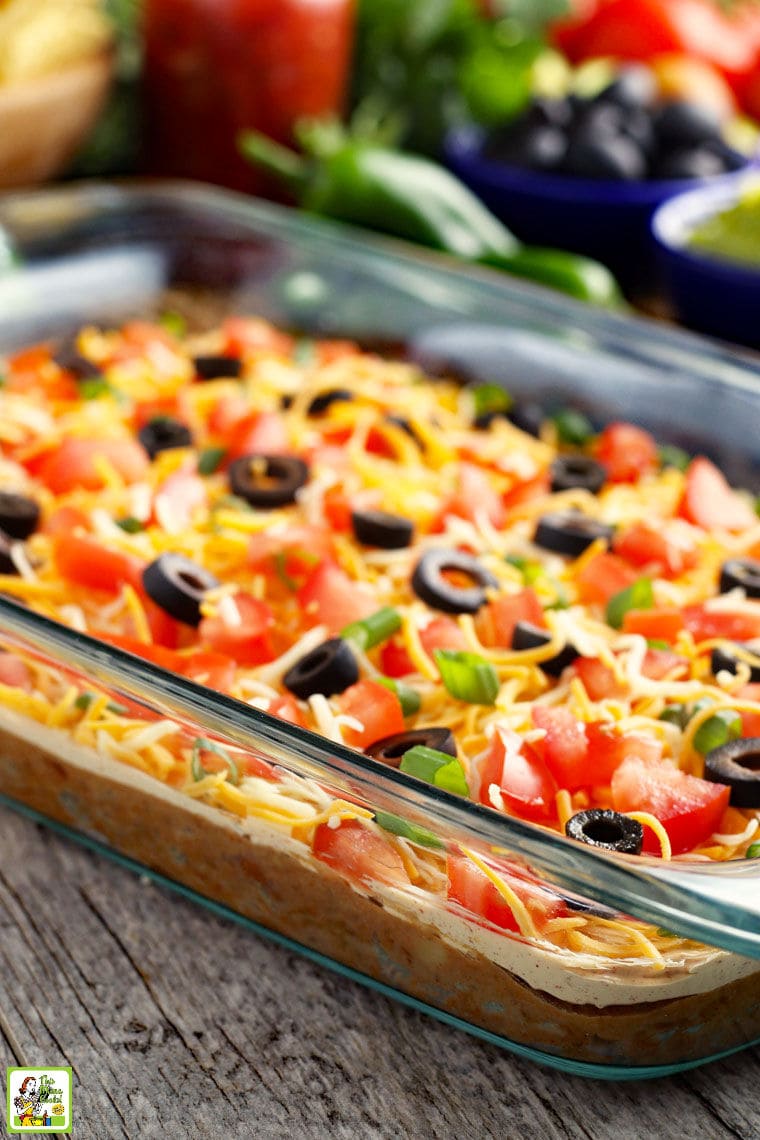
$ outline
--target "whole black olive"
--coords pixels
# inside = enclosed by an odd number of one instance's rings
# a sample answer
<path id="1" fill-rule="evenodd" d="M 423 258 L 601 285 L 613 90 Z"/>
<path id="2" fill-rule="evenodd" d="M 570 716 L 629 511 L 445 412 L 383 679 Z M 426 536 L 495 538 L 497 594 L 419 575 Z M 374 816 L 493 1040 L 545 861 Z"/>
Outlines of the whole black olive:
<path id="1" fill-rule="evenodd" d="M 607 136 L 575 138 L 571 140 L 563 166 L 565 172 L 581 178 L 609 180 L 632 181 L 643 179 L 646 174 L 647 166 L 644 154 L 635 141 L 621 134 Z"/>
<path id="2" fill-rule="evenodd" d="M 663 152 L 689 148 L 720 138 L 721 134 L 721 121 L 715 110 L 703 103 L 697 103 L 685 100 L 673 100 L 663 104 L 655 114 L 654 124 L 658 142 Z"/>

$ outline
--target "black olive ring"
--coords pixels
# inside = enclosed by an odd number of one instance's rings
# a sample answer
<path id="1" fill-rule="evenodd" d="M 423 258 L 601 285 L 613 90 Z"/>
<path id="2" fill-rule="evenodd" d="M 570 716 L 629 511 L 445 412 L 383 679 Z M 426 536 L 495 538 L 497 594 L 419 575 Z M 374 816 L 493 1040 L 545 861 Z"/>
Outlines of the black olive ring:
<path id="1" fill-rule="evenodd" d="M 760 562 L 753 559 L 747 558 L 745 559 L 732 559 L 725 562 L 721 569 L 719 584 L 719 593 L 725 593 L 738 587 L 742 588 L 748 598 L 760 598 Z"/>
<path id="2" fill-rule="evenodd" d="M 458 753 L 453 733 L 446 727 L 431 726 L 427 728 L 394 734 L 380 739 L 365 749 L 366 753 L 375 759 L 395 768 L 399 767 L 405 753 L 415 746 L 423 746 L 456 757 Z"/>
<path id="3" fill-rule="evenodd" d="M 568 837 L 578 840 L 590 846 L 613 852 L 632 854 L 641 854 L 643 842 L 643 827 L 640 822 L 613 810 L 589 809 L 577 813 L 568 820 L 565 826 L 565 832 Z"/>
<path id="4" fill-rule="evenodd" d="M 732 674 L 737 674 L 739 662 L 748 665 L 750 672 L 750 682 L 760 682 L 760 654 L 750 646 L 737 643 L 737 648 L 744 650 L 754 659 L 747 660 L 727 647 L 716 646 L 711 653 L 711 670 L 714 676 L 723 670 Z"/>
<path id="5" fill-rule="evenodd" d="M 593 458 L 583 455 L 561 455 L 556 458 L 551 465 L 550 471 L 551 479 L 551 489 L 554 493 L 572 489 L 583 489 L 592 494 L 597 494 L 605 484 L 607 477 L 604 467 Z"/>
<path id="6" fill-rule="evenodd" d="M 602 538 L 609 542 L 614 535 L 614 528 L 578 511 L 548 513 L 539 519 L 533 539 L 536 545 L 556 553 L 578 557 L 597 539 Z"/>
<path id="7" fill-rule="evenodd" d="M 143 570 L 142 577 L 143 585 L 149 597 L 167 613 L 178 621 L 191 626 L 198 626 L 201 619 L 201 604 L 207 592 L 219 585 L 218 579 L 206 569 L 181 554 L 174 552 L 164 552 Z"/>
<path id="8" fill-rule="evenodd" d="M 284 674 L 283 685 L 297 697 L 304 699 L 317 694 L 328 696 L 340 693 L 359 680 L 359 671 L 355 656 L 347 642 L 339 637 L 327 640 L 303 656 Z"/>
<path id="9" fill-rule="evenodd" d="M 418 561 L 411 578 L 411 585 L 418 598 L 433 608 L 446 613 L 476 613 L 486 601 L 486 589 L 498 587 L 497 579 L 474 557 L 459 550 L 447 548 L 434 548 L 425 552 Z M 446 571 L 458 573 L 471 580 L 474 584 L 470 586 L 458 586 L 447 580 L 444 575 Z"/>
<path id="10" fill-rule="evenodd" d="M 760 737 L 734 740 L 708 752 L 705 758 L 705 779 L 730 786 L 730 803 L 735 807 L 755 808 L 760 806 Z"/>
<path id="11" fill-rule="evenodd" d="M 229 467 L 228 476 L 231 491 L 254 507 L 270 509 L 285 505 L 295 501 L 297 491 L 307 482 L 309 470 L 305 462 L 296 456 L 249 454 L 235 460 Z"/>
<path id="12" fill-rule="evenodd" d="M 515 625 L 512 636 L 511 648 L 517 651 L 529 650 L 548 644 L 552 639 L 551 634 L 527 621 L 518 621 Z M 539 663 L 539 667 L 549 676 L 559 677 L 562 673 L 579 655 L 578 650 L 570 643 L 566 643 L 556 655 L 544 661 Z"/>
<path id="13" fill-rule="evenodd" d="M 168 416 L 157 416 L 144 425 L 138 432 L 138 439 L 152 460 L 161 452 L 173 449 L 192 446 L 193 440 L 191 432 L 187 425 L 178 420 Z"/>
<path id="14" fill-rule="evenodd" d="M 210 380 L 222 378 L 239 378 L 242 372 L 242 362 L 239 357 L 220 355 L 205 355 L 194 357 L 193 364 L 196 375 L 203 380 Z"/>
<path id="15" fill-rule="evenodd" d="M 40 505 L 33 499 L 15 492 L 0 491 L 0 528 L 9 538 L 23 540 L 29 537 L 38 527 L 40 516 Z"/>
<path id="16" fill-rule="evenodd" d="M 411 545 L 414 529 L 412 521 L 402 516 L 380 511 L 365 511 L 353 510 L 351 517 L 353 531 L 357 540 L 364 545 L 374 546 L 383 549 L 399 549 Z"/>

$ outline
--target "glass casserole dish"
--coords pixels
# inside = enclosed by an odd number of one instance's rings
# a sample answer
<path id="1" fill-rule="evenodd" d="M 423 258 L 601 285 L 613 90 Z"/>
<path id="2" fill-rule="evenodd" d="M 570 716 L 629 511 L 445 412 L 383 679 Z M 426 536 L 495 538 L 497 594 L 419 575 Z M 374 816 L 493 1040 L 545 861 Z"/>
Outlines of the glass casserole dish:
<path id="1" fill-rule="evenodd" d="M 757 863 L 664 862 L 650 856 L 612 856 L 454 795 L 266 712 L 161 667 L 37 612 L 31 595 L 29 608 L 0 596 L 0 644 L 73 697 L 78 718 L 39 706 L 15 705 L 4 688 L 0 782 L 3 801 L 39 814 L 368 981 L 502 1044 L 576 1072 L 616 1077 L 654 1075 L 702 1062 L 755 1040 L 760 994 L 760 910 Z M 229 313 L 250 314 L 314 340 L 349 337 L 367 348 L 407 359 L 434 373 L 497 384 L 549 406 L 568 399 L 597 423 L 633 419 L 666 441 L 712 457 L 739 487 L 756 483 L 757 369 L 718 347 L 645 323 L 605 315 L 487 274 L 465 275 L 445 262 L 200 186 L 87 187 L 5 198 L 0 219 L 24 265 L 0 279 L 0 354 L 37 342 L 65 338 L 84 324 L 106 328 L 180 304 L 207 328 Z M 196 775 L 194 796 L 116 758 L 101 736 L 80 731 L 95 711 L 127 718 L 136 732 L 157 741 L 168 723 L 184 743 Z M 381 820 L 417 876 L 407 886 L 366 872 L 347 874 L 340 861 L 314 857 L 315 819 L 338 834 L 346 821 Z M 509 868 L 500 892 L 518 921 L 492 923 L 440 893 L 448 868 L 464 858 L 481 873 Z M 634 940 L 615 956 L 570 948 L 533 922 L 536 896 L 562 931 L 636 915 L 622 924 Z M 277 790 L 301 805 L 301 819 L 283 819 L 281 801 L 263 794 L 269 809 L 248 814 L 214 761 L 220 757 L 253 780 L 276 777 Z"/>

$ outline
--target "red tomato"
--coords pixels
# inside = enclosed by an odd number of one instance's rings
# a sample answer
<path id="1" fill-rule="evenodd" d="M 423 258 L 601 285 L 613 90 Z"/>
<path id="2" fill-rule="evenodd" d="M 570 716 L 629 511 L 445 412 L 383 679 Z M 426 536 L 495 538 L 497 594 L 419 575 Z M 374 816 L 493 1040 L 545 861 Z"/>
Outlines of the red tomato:
<path id="1" fill-rule="evenodd" d="M 142 642 L 138 638 L 128 635 L 120 635 L 97 631 L 94 635 L 101 640 L 138 656 L 172 672 L 177 672 L 177 660 L 179 655 L 174 651 L 165 647 Z"/>
<path id="2" fill-rule="evenodd" d="M 63 440 L 56 449 L 47 453 L 38 468 L 37 475 L 55 494 L 63 494 L 76 488 L 81 487 L 91 490 L 101 489 L 105 484 L 102 476 L 97 469 L 96 458 L 102 455 L 127 483 L 134 483 L 144 478 L 149 468 L 149 458 L 141 446 L 135 439 L 106 439 L 98 440 L 70 437 Z"/>
<path id="3" fill-rule="evenodd" d="M 208 501 L 207 487 L 203 479 L 191 470 L 179 469 L 168 476 L 158 488 L 154 497 L 153 506 L 154 520 L 172 533 L 177 533 L 190 527 L 196 512 L 206 506 Z"/>
<path id="4" fill-rule="evenodd" d="M 667 649 L 648 648 L 642 663 L 642 674 L 651 680 L 660 680 L 670 673 L 675 677 L 681 677 L 688 672 L 689 666 L 688 659 Z"/>
<path id="5" fill-rule="evenodd" d="M 675 578 L 696 565 L 699 557 L 696 547 L 685 550 L 668 541 L 666 537 L 652 525 L 645 522 L 640 522 L 615 535 L 613 542 L 613 550 L 619 556 L 642 572 L 654 577 Z"/>
<path id="6" fill-rule="evenodd" d="M 357 820 L 343 820 L 338 828 L 331 828 L 327 822 L 319 824 L 315 830 L 313 845 L 313 852 L 316 857 L 351 877 L 366 881 L 375 880 L 393 885 L 408 885 L 410 881 L 401 857 L 388 840 Z"/>
<path id="7" fill-rule="evenodd" d="M 448 858 L 448 900 L 454 903 L 488 923 L 505 930 L 518 931 L 519 927 L 511 907 L 485 873 L 467 857 L 450 854 Z M 499 875 L 521 900 L 539 926 L 552 918 L 567 914 L 567 907 L 563 901 L 539 885 L 516 875 L 499 863 L 490 860 L 488 865 Z"/>
<path id="8" fill-rule="evenodd" d="M 504 526 L 506 519 L 506 510 L 501 496 L 493 486 L 487 474 L 481 467 L 462 461 L 458 468 L 456 489 L 443 508 L 442 515 L 452 514 L 474 522 L 479 518 L 485 517 L 494 528 L 499 529 Z"/>
<path id="9" fill-rule="evenodd" d="M 374 680 L 364 679 L 346 689 L 337 700 L 341 713 L 353 717 L 364 726 L 359 730 L 344 726 L 342 730 L 345 742 L 351 747 L 362 750 L 384 737 L 404 732 L 405 724 L 400 702 L 396 694 Z"/>
<path id="10" fill-rule="evenodd" d="M 278 717 L 292 724 L 297 725 L 303 728 L 307 728 L 307 721 L 298 705 L 296 698 L 289 694 L 272 699 L 267 710 L 270 715 Z"/>
<path id="11" fill-rule="evenodd" d="M 140 585 L 136 585 L 135 588 L 149 626 L 152 641 L 156 644 L 167 648 L 174 649 L 179 645 L 184 627 L 167 613 L 164 609 L 151 599 Z M 133 631 L 136 636 L 138 632 L 136 628 Z"/>
<path id="12" fill-rule="evenodd" d="M 302 578 L 313 571 L 318 563 L 333 558 L 334 546 L 331 534 L 326 528 L 307 525 L 289 527 L 280 533 L 262 532 L 251 535 L 248 544 L 248 562 L 254 569 L 270 575 L 279 572 L 292 579 Z"/>
<path id="13" fill-rule="evenodd" d="M 239 591 L 230 598 L 239 616 L 239 623 L 227 623 L 224 608 L 213 617 L 205 617 L 201 620 L 198 631 L 200 641 L 214 650 L 228 656 L 241 665 L 257 665 L 273 660 L 276 655 L 272 637 L 275 622 L 271 608 L 264 602 L 243 591 Z"/>
<path id="14" fill-rule="evenodd" d="M 52 544 L 53 561 L 60 576 L 88 588 L 116 593 L 124 583 L 141 588 L 142 583 L 141 574 L 146 562 L 132 555 L 108 549 L 97 539 L 86 535 L 61 533 L 54 536 Z"/>
<path id="15" fill-rule="evenodd" d="M 333 560 L 325 559 L 311 572 L 296 594 L 298 602 L 310 625 L 325 624 L 332 633 L 337 633 L 348 624 L 365 618 L 378 609 L 378 605 L 368 588 L 352 579 Z"/>
<path id="16" fill-rule="evenodd" d="M 223 322 L 222 329 L 224 340 L 223 354 L 235 357 L 258 351 L 269 351 L 283 355 L 290 355 L 293 347 L 292 338 L 276 329 L 267 322 L 259 318 L 229 317 Z"/>
<path id="17" fill-rule="evenodd" d="M 478 763 L 480 782 L 480 801 L 488 806 L 494 807 L 489 795 L 489 789 L 494 783 L 499 788 L 507 810 L 512 814 L 535 821 L 545 821 L 555 817 L 557 784 L 549 769 L 534 749 L 513 732 L 502 730 L 495 733 L 488 750 Z"/>
<path id="18" fill-rule="evenodd" d="M 476 631 L 481 642 L 487 646 L 510 647 L 515 626 L 520 620 L 541 628 L 546 628 L 543 608 L 533 588 L 526 588 L 514 594 L 502 595 L 479 610 L 475 619 Z"/>
<path id="19" fill-rule="evenodd" d="M 235 423 L 229 430 L 222 441 L 227 447 L 226 459 L 230 461 L 248 454 L 277 455 L 287 453 L 290 449 L 285 423 L 281 415 L 276 412 L 261 411 L 249 413 Z"/>
<path id="20" fill-rule="evenodd" d="M 8 651 L 0 651 L 0 684 L 30 691 L 33 687 L 32 675 L 26 663 Z"/>
<path id="21" fill-rule="evenodd" d="M 669 836 L 674 854 L 690 851 L 707 840 L 718 827 L 729 801 L 730 791 L 729 786 L 713 783 L 685 773 L 667 763 L 647 761 L 637 756 L 629 756 L 616 771 L 612 778 L 613 809 L 621 812 L 642 811 L 651 813 L 661 822 Z M 661 847 L 651 830 L 645 828 L 644 851 L 658 853 Z"/>
<path id="22" fill-rule="evenodd" d="M 505 507 L 509 511 L 515 510 L 523 504 L 548 494 L 550 490 L 551 479 L 548 470 L 530 479 L 517 482 L 501 497 Z"/>
<path id="23" fill-rule="evenodd" d="M 452 617 L 440 616 L 432 619 L 419 633 L 421 643 L 428 656 L 432 658 L 436 649 L 445 649 L 457 651 L 466 650 L 468 646 L 465 636 L 457 623 Z"/>
<path id="24" fill-rule="evenodd" d="M 742 721 L 742 738 L 756 738 L 760 737 L 760 711 L 756 711 L 742 710 L 740 714 Z M 760 686 L 756 682 L 752 686 L 748 685 L 739 693 L 737 693 L 737 697 L 748 700 L 760 701 Z M 755 691 L 754 695 L 747 694 L 745 690 L 753 687 Z"/>
<path id="25" fill-rule="evenodd" d="M 390 677 L 396 678 L 415 672 L 415 667 L 402 640 L 396 637 L 391 637 L 382 647 L 380 651 L 380 662 L 383 673 Z"/>
<path id="26" fill-rule="evenodd" d="M 637 634 L 651 640 L 661 640 L 671 643 L 675 641 L 679 633 L 685 628 L 683 615 L 681 611 L 674 607 L 659 607 L 645 610 L 629 610 L 624 614 L 622 629 L 624 633 Z"/>
<path id="27" fill-rule="evenodd" d="M 588 762 L 588 781 L 591 786 L 609 785 L 616 770 L 629 756 L 646 761 L 659 761 L 662 754 L 662 745 L 656 739 L 632 734 L 622 735 L 608 722 L 588 722 L 586 729 L 589 749 Z"/>
<path id="28" fill-rule="evenodd" d="M 588 754 L 588 743 L 584 724 L 578 721 L 567 708 L 535 705 L 532 710 L 532 718 L 537 727 L 545 730 L 547 736 L 541 741 L 543 760 L 560 788 L 566 788 L 572 791 L 591 783 L 587 760 Z"/>
<path id="29" fill-rule="evenodd" d="M 326 522 L 333 532 L 349 532 L 352 527 L 352 509 L 350 500 L 344 490 L 340 487 L 332 487 L 325 492 L 323 500 L 323 510 Z"/>
<path id="30" fill-rule="evenodd" d="M 591 558 L 583 567 L 576 578 L 579 597 L 582 602 L 605 604 L 616 594 L 633 584 L 640 575 L 617 555 L 602 551 Z"/>
<path id="31" fill-rule="evenodd" d="M 174 669 L 190 679 L 209 688 L 224 692 L 229 692 L 234 682 L 236 669 L 234 660 L 222 653 L 195 651 L 189 655 L 177 654 Z"/>
<path id="32" fill-rule="evenodd" d="M 626 686 L 617 681 L 613 670 L 599 659 L 579 657 L 572 664 L 571 668 L 575 674 L 581 681 L 590 699 L 596 701 L 624 696 L 626 690 Z"/>
<path id="33" fill-rule="evenodd" d="M 614 482 L 634 482 L 657 467 L 658 459 L 657 446 L 651 434 L 632 424 L 624 422 L 615 422 L 606 426 L 596 441 L 595 452 L 596 458 L 605 467 L 609 479 Z"/>
<path id="34" fill-rule="evenodd" d="M 699 456 L 692 460 L 687 471 L 685 492 L 680 510 L 684 517 L 707 530 L 717 530 L 740 531 L 756 525 L 758 520 L 752 506 L 731 487 L 720 470 L 707 458 Z"/>
<path id="35" fill-rule="evenodd" d="M 68 372 L 52 365 L 50 347 L 43 345 L 29 347 L 8 358 L 6 384 L 10 390 L 28 392 L 37 389 L 42 392 L 48 400 L 76 400 L 78 396 L 78 388 L 74 377 Z"/>
<path id="36" fill-rule="evenodd" d="M 710 610 L 703 604 L 697 604 L 683 608 L 684 625 L 697 642 L 718 638 L 724 638 L 734 641 L 745 641 L 760 637 L 760 615 L 742 612 L 716 611 Z"/>
<path id="37" fill-rule="evenodd" d="M 90 530 L 90 518 L 88 514 L 78 508 L 71 506 L 55 507 L 45 520 L 42 527 L 43 532 L 51 536 L 71 534 L 78 529 L 82 529 L 86 531 Z"/>

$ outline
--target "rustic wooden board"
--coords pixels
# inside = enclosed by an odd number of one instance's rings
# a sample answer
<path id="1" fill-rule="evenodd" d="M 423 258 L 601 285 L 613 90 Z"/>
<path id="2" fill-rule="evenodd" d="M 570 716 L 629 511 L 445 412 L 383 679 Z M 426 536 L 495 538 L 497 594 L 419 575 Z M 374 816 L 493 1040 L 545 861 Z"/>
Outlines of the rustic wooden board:
<path id="1" fill-rule="evenodd" d="M 334 975 L 5 810 L 0 810 L 0 1036 L 7 1064 L 72 1064 L 75 1076 L 74 1135 L 80 1140 L 126 1137 L 297 1137 L 301 1140 L 380 1138 L 595 1140 L 676 1140 L 760 1140 L 760 1048 L 676 1078 L 638 1084 L 589 1082 L 524 1062 Z"/>

